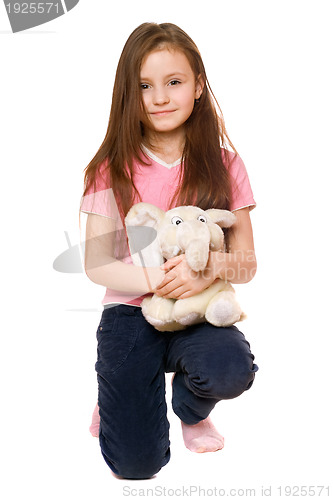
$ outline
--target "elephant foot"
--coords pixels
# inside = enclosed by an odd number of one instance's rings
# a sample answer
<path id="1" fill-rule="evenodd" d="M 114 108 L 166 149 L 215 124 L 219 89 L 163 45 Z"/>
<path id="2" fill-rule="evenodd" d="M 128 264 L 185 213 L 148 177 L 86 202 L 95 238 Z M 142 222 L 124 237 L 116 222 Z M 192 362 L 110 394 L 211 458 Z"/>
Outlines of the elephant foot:
<path id="1" fill-rule="evenodd" d="M 172 314 L 175 301 L 172 299 L 166 299 L 156 296 L 148 297 L 143 300 L 141 304 L 142 312 L 146 320 L 159 331 L 175 331 L 182 330 L 186 327 L 174 320 Z"/>
<path id="2" fill-rule="evenodd" d="M 182 330 L 186 328 L 186 326 L 180 324 L 174 321 L 171 321 L 166 323 L 153 317 L 147 316 L 145 316 L 145 318 L 151 325 L 155 327 L 155 329 L 161 332 L 170 332 Z"/>
<path id="3" fill-rule="evenodd" d="M 237 322 L 242 320 L 245 316 L 235 298 L 234 292 L 221 292 L 212 299 L 207 308 L 205 315 L 207 321 L 215 326 L 221 327 L 225 327 L 230 326 Z"/>
<path id="4" fill-rule="evenodd" d="M 146 319 L 149 317 L 149 322 L 155 326 L 162 325 L 160 324 L 169 322 L 173 320 L 172 314 L 174 303 L 174 299 L 166 299 L 153 295 L 155 296 L 145 298 L 141 304 L 142 312 Z"/>
<path id="5" fill-rule="evenodd" d="M 197 296 L 179 300 L 175 302 L 172 315 L 174 320 L 183 325 L 187 326 L 205 321 L 205 314 L 207 302 L 203 301 L 202 293 Z"/>
<path id="6" fill-rule="evenodd" d="M 200 313 L 192 312 L 186 315 L 187 316 L 177 318 L 177 322 L 181 324 L 186 326 L 202 322 L 204 320 L 203 316 Z"/>

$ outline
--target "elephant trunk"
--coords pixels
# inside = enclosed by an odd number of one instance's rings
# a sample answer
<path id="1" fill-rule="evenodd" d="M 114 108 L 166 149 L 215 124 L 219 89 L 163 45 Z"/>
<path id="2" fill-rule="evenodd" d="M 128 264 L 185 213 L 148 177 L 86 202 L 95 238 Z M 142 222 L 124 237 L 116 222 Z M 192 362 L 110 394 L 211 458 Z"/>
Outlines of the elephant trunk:
<path id="1" fill-rule="evenodd" d="M 188 246 L 185 251 L 186 260 L 188 264 L 193 270 L 197 272 L 202 271 L 206 267 L 209 255 L 209 250 L 208 246 L 201 246 L 201 240 L 197 239 L 190 242 Z"/>
<path id="2" fill-rule="evenodd" d="M 189 222 L 185 222 L 180 225 L 182 230 L 177 236 L 177 242 L 180 248 L 185 254 L 188 265 L 196 272 L 203 270 L 206 267 L 209 255 L 210 232 L 206 224 L 198 221 L 193 221 Z"/>

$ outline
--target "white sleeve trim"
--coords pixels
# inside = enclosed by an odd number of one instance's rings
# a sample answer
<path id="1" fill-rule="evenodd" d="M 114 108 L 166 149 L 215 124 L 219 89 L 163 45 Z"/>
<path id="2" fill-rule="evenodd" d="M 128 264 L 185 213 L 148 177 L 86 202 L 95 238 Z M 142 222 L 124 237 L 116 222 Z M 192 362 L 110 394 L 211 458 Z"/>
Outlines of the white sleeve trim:
<path id="1" fill-rule="evenodd" d="M 238 210 L 240 210 L 244 208 L 252 207 L 252 209 L 256 207 L 256 203 L 250 203 L 250 204 L 235 208 L 236 209 L 234 209 L 230 211 L 234 212 Z"/>

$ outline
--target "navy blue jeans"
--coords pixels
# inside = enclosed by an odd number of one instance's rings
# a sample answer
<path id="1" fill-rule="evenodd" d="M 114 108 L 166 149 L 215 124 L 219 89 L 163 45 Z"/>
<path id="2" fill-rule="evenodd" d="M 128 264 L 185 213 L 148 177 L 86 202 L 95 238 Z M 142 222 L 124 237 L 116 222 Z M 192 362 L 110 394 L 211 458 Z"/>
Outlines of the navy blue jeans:
<path id="1" fill-rule="evenodd" d="M 251 386 L 258 368 L 251 353 L 249 344 L 237 327 L 218 328 L 206 323 L 192 326 L 181 332 L 159 332 L 144 319 L 140 307 L 124 305 L 104 309 L 97 332 L 98 352 L 96 367 L 98 382 L 98 398 L 100 417 L 100 444 L 103 457 L 113 472 L 129 479 L 149 478 L 159 471 L 170 459 L 169 425 L 165 397 L 165 372 L 174 372 L 172 406 L 174 411 L 182 421 L 188 424 L 195 424 L 207 417 L 218 401 L 237 397 Z"/>

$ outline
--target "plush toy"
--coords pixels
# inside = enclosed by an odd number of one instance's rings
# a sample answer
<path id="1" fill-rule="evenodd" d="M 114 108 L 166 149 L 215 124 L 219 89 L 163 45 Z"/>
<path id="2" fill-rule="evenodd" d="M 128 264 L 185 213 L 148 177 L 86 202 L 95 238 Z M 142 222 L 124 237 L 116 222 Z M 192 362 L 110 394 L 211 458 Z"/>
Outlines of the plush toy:
<path id="1" fill-rule="evenodd" d="M 138 203 L 130 209 L 125 219 L 125 223 L 128 235 L 130 251 L 134 265 L 147 267 L 160 266 L 164 261 L 185 252 L 186 260 L 190 268 L 197 272 L 205 269 L 209 255 L 209 251 L 225 251 L 224 236 L 221 227 L 230 227 L 236 220 L 235 215 L 227 210 L 211 209 L 205 211 L 195 206 L 182 206 L 174 208 L 166 212 L 149 203 Z M 183 330 L 189 325 L 207 321 L 216 326 L 229 326 L 243 319 L 244 315 L 236 299 L 234 290 L 231 284 L 222 280 L 217 280 L 206 289 L 195 296 L 178 300 L 160 297 L 154 294 L 142 300 L 142 311 L 147 321 L 160 331 L 172 331 Z M 140 241 L 140 231 L 142 227 L 151 228 L 150 242 Z M 147 231 L 141 232 L 147 240 Z"/>

